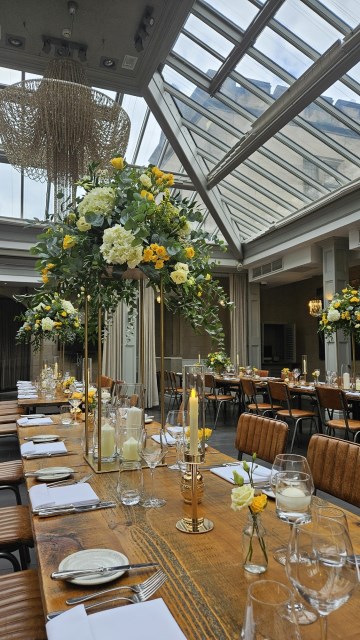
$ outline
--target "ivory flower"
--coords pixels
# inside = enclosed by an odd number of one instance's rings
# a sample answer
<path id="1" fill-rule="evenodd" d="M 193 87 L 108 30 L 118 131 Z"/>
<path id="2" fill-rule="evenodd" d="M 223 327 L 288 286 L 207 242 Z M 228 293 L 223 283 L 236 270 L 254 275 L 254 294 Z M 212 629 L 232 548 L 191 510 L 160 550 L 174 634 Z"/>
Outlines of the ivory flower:
<path id="1" fill-rule="evenodd" d="M 139 178 L 139 179 L 143 186 L 147 187 L 145 188 L 150 188 L 152 184 L 151 180 L 149 176 L 145 174 L 141 174 Z"/>
<path id="2" fill-rule="evenodd" d="M 93 213 L 101 215 L 106 215 L 111 213 L 115 203 L 115 191 L 110 187 L 96 187 L 86 194 L 78 206 L 78 210 L 80 217 L 84 216 L 88 213 Z"/>
<path id="3" fill-rule="evenodd" d="M 187 279 L 187 272 L 182 269 L 178 269 L 170 273 L 170 277 L 175 284 L 183 284 Z"/>
<path id="4" fill-rule="evenodd" d="M 87 222 L 85 216 L 81 216 L 76 223 L 77 228 L 82 232 L 89 231 L 87 230 L 91 229 L 91 224 Z"/>
<path id="5" fill-rule="evenodd" d="M 118 224 L 105 230 L 103 236 L 103 243 L 100 248 L 105 260 L 109 264 L 123 264 L 127 262 L 129 268 L 134 268 L 141 262 L 143 252 L 141 244 L 133 246 L 132 244 L 135 239 L 134 235 L 129 231 L 125 230 L 123 226 Z"/>
<path id="6" fill-rule="evenodd" d="M 327 314 L 327 320 L 330 322 L 336 321 L 340 319 L 340 312 L 336 309 L 332 309 L 330 308 Z"/>
<path id="7" fill-rule="evenodd" d="M 235 511 L 241 510 L 245 507 L 250 506 L 254 498 L 254 491 L 253 487 L 249 484 L 246 485 L 238 486 L 232 489 L 231 498 L 231 508 Z"/>
<path id="8" fill-rule="evenodd" d="M 55 324 L 53 320 L 51 318 L 47 317 L 46 317 L 42 319 L 41 324 L 43 330 L 45 331 L 52 330 Z"/>
<path id="9" fill-rule="evenodd" d="M 179 262 L 177 264 L 176 262 L 174 269 L 176 270 L 180 270 L 186 272 L 190 271 L 189 270 L 188 264 Z"/>

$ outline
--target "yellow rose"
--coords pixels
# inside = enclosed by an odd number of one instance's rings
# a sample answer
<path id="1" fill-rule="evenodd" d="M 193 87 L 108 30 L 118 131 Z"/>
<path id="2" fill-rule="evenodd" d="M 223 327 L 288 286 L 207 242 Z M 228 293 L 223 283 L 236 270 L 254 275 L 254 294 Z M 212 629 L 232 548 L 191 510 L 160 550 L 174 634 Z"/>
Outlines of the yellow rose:
<path id="1" fill-rule="evenodd" d="M 211 274 L 207 273 L 205 277 L 205 281 L 210 281 L 212 278 Z"/>
<path id="2" fill-rule="evenodd" d="M 252 501 L 250 507 L 252 513 L 259 513 L 263 511 L 267 504 L 267 496 L 264 494 L 260 494 L 262 495 L 255 496 Z"/>
<path id="3" fill-rule="evenodd" d="M 175 284 L 183 284 L 187 279 L 187 272 L 183 270 L 179 269 L 170 273 L 170 277 Z"/>
<path id="4" fill-rule="evenodd" d="M 52 308 L 50 307 L 52 306 L 48 305 L 46 307 L 45 305 L 45 310 L 48 311 Z"/>
<path id="5" fill-rule="evenodd" d="M 156 252 L 158 250 L 159 246 L 158 244 L 154 243 L 150 244 L 150 246 L 151 250 Z"/>
<path id="6" fill-rule="evenodd" d="M 62 312 L 61 313 L 62 318 L 63 317 L 67 317 L 67 313 L 64 311 Z"/>
<path id="7" fill-rule="evenodd" d="M 157 177 L 161 177 L 163 176 L 163 172 L 157 167 L 155 165 L 152 169 L 152 173 Z"/>
<path id="8" fill-rule="evenodd" d="M 149 200 L 154 200 L 154 198 L 153 194 L 144 189 L 140 192 L 140 196 Z"/>
<path id="9" fill-rule="evenodd" d="M 185 250 L 185 254 L 188 259 L 192 259 L 194 257 L 195 253 L 193 247 L 187 247 Z"/>
<path id="10" fill-rule="evenodd" d="M 44 284 L 45 282 L 45 284 L 49 282 L 49 280 L 48 276 L 44 273 L 42 276 L 42 280 Z"/>
<path id="11" fill-rule="evenodd" d="M 234 511 L 238 511 L 251 504 L 254 498 L 254 490 L 249 484 L 245 484 L 247 485 L 237 486 L 232 489 L 231 498 L 231 507 Z"/>
<path id="12" fill-rule="evenodd" d="M 87 230 L 91 229 L 91 224 L 87 222 L 85 216 L 81 216 L 76 223 L 76 225 L 79 231 L 82 232 L 89 231 Z"/>
<path id="13" fill-rule="evenodd" d="M 350 301 L 351 303 L 355 303 L 359 302 L 359 298 L 355 296 L 354 295 L 351 299 L 350 297 Z"/>
<path id="14" fill-rule="evenodd" d="M 63 249 L 67 250 L 75 246 L 76 244 L 76 238 L 70 235 L 65 235 L 63 241 Z"/>
<path id="15" fill-rule="evenodd" d="M 28 325 L 24 325 L 24 329 L 27 331 L 30 331 L 31 330 L 31 326 L 27 324 Z"/>
<path id="16" fill-rule="evenodd" d="M 156 250 L 157 255 L 161 258 L 165 258 L 165 257 L 167 254 L 166 250 L 164 246 L 158 246 Z"/>
<path id="17" fill-rule="evenodd" d="M 115 157 L 110 160 L 110 164 L 117 170 L 122 170 L 124 167 L 124 159 L 121 157 Z"/>
<path id="18" fill-rule="evenodd" d="M 162 269 L 164 265 L 164 261 L 159 259 L 155 262 L 155 269 Z"/>
<path id="19" fill-rule="evenodd" d="M 153 252 L 151 248 L 145 248 L 143 252 L 143 262 L 149 262 L 151 261 L 153 256 Z"/>
<path id="20" fill-rule="evenodd" d="M 51 263 L 49 263 L 46 265 L 46 269 L 50 270 L 51 269 L 55 267 L 55 264 Z"/>

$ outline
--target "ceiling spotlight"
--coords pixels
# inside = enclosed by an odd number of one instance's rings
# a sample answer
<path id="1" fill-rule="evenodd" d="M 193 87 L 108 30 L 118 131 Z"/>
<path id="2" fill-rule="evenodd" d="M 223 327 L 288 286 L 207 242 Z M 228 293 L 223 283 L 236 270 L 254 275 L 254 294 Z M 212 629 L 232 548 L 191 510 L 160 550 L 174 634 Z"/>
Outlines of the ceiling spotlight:
<path id="1" fill-rule="evenodd" d="M 24 48 L 25 43 L 25 39 L 21 37 L 12 35 L 7 33 L 6 38 L 6 44 L 9 46 L 17 48 Z"/>
<path id="2" fill-rule="evenodd" d="M 102 66 L 106 68 L 107 69 L 115 69 L 117 64 L 118 60 L 114 58 L 103 56 L 100 60 L 100 66 Z"/>

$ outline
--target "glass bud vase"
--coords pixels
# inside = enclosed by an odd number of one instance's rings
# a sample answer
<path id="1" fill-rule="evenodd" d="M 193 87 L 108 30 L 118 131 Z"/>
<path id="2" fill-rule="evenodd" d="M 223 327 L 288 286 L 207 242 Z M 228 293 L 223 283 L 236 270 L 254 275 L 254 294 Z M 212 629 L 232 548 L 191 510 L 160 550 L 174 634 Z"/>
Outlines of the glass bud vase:
<path id="1" fill-rule="evenodd" d="M 253 513 L 249 512 L 247 522 L 243 530 L 242 542 L 243 546 L 243 566 L 245 570 L 253 574 L 262 574 L 267 570 L 268 562 L 268 556 L 266 544 L 266 533 L 261 520 L 261 513 Z"/>

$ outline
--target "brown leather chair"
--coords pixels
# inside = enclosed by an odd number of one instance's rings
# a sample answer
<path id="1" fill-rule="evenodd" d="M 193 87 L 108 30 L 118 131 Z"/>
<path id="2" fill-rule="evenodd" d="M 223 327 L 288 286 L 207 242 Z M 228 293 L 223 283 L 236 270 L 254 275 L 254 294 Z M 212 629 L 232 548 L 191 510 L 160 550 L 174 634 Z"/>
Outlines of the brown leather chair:
<path id="1" fill-rule="evenodd" d="M 310 439 L 307 452 L 307 458 L 313 477 L 315 488 L 360 508 L 360 445 L 340 438 L 336 438 L 321 434 L 314 434 Z"/>
<path id="2" fill-rule="evenodd" d="M 240 380 L 240 384 L 242 393 L 244 406 L 245 406 L 247 411 L 251 413 L 255 413 L 259 415 L 268 415 L 271 417 L 273 417 L 277 409 L 283 408 L 279 405 L 273 405 L 270 403 L 262 402 L 258 402 L 257 397 L 257 390 L 255 382 L 249 378 L 242 377 Z"/>
<path id="3" fill-rule="evenodd" d="M 114 382 L 114 380 L 108 376 L 102 375 L 101 378 L 101 387 L 104 388 L 108 388 L 111 394 L 113 388 Z"/>
<path id="4" fill-rule="evenodd" d="M 286 422 L 281 421 L 266 417 L 248 413 L 242 413 L 238 421 L 235 443 L 235 447 L 239 452 L 238 459 L 241 460 L 243 453 L 251 455 L 256 452 L 257 457 L 272 464 L 276 456 L 281 453 L 285 453 L 289 428 Z"/>
<path id="5" fill-rule="evenodd" d="M 13 638 L 17 640 L 46 640 L 45 619 L 41 601 L 41 594 L 39 582 L 36 570 L 27 570 L 24 571 L 1 576 L 0 587 L 1 616 L 0 633 L 0 640 L 10 640 Z"/>
<path id="6" fill-rule="evenodd" d="M 221 407 L 229 402 L 234 404 L 235 398 L 233 395 L 225 393 L 221 393 L 221 389 L 217 388 L 215 379 L 212 374 L 205 374 L 205 389 L 206 387 L 205 396 L 206 400 L 213 403 L 215 411 L 214 430 L 216 427 Z"/>
<path id="7" fill-rule="evenodd" d="M 12 491 L 15 495 L 17 504 L 21 504 L 21 498 L 19 490 L 19 485 L 23 483 L 24 477 L 22 461 L 20 460 L 14 460 L 10 461 L 7 461 L 0 463 L 0 490 L 8 490 Z"/>
<path id="8" fill-rule="evenodd" d="M 15 571 L 22 569 L 26 569 L 28 565 L 29 557 L 28 547 L 33 546 L 34 544 L 30 518 L 29 509 L 27 506 L 19 505 L 0 508 L 0 556 L 8 559 L 12 564 Z M 19 552 L 21 564 L 21 567 L 12 552 L 17 550 Z"/>
<path id="9" fill-rule="evenodd" d="M 319 411 L 325 431 L 330 435 L 335 435 L 336 430 L 342 431 L 347 440 L 351 432 L 354 436 L 355 442 L 360 432 L 360 421 L 349 418 L 349 408 L 346 395 L 341 389 L 333 387 L 316 386 L 316 394 Z M 340 412 L 340 417 L 334 417 L 334 411 Z"/>
<path id="10" fill-rule="evenodd" d="M 318 431 L 318 425 L 317 423 L 318 417 L 316 413 L 310 410 L 304 410 L 293 407 L 288 385 L 282 382 L 278 382 L 268 381 L 268 386 L 271 403 L 280 403 L 284 407 L 275 411 L 275 417 L 286 420 L 291 420 L 294 425 L 293 435 L 290 448 L 290 452 L 292 452 L 297 431 L 299 426 L 303 420 L 310 420 L 311 428 L 314 423 L 317 431 Z"/>

